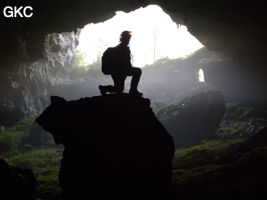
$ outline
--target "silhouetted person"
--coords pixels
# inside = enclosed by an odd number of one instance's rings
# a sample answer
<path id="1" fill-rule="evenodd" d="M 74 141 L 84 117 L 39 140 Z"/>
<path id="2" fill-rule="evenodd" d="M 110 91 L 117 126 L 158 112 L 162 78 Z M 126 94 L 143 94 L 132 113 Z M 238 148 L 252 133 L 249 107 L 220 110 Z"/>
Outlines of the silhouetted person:
<path id="1" fill-rule="evenodd" d="M 130 88 L 129 93 L 135 95 L 142 95 L 142 93 L 137 90 L 138 85 L 140 78 L 142 72 L 140 68 L 134 67 L 132 67 L 131 60 L 130 50 L 128 46 L 131 38 L 131 32 L 129 31 L 123 31 L 120 36 L 120 44 L 113 48 L 108 49 L 112 49 L 113 53 L 112 54 L 113 58 L 111 59 L 112 63 L 107 63 L 112 70 L 109 74 L 110 74 L 113 80 L 114 84 L 114 86 L 110 85 L 106 86 L 99 85 L 99 89 L 102 95 L 105 95 L 107 92 L 112 93 L 122 93 L 124 89 L 124 83 L 127 76 L 132 76 L 131 84 Z M 102 58 L 102 67 L 103 65 L 103 56 Z"/>

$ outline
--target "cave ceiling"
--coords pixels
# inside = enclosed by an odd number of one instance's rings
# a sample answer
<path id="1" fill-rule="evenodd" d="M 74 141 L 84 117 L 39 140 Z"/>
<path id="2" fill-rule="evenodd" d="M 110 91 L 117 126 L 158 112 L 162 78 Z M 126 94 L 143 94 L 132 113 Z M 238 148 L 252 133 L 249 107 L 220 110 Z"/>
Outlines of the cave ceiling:
<path id="1" fill-rule="evenodd" d="M 265 54 L 267 43 L 267 32 L 266 23 L 267 15 L 265 10 L 264 1 L 255 1 L 245 0 L 227 1 L 204 0 L 200 1 L 194 0 L 108 0 L 79 0 L 73 1 L 63 0 L 51 1 L 53 0 L 39 1 L 30 0 L 1 2 L 1 10 L 8 5 L 31 5 L 34 9 L 34 14 L 32 18 L 5 18 L 1 14 L 1 30 L 0 67 L 12 66 L 19 62 L 31 62 L 42 57 L 43 53 L 43 44 L 45 36 L 50 33 L 72 31 L 82 27 L 91 22 L 95 23 L 106 20 L 115 15 L 114 11 L 121 10 L 128 12 L 150 4 L 156 4 L 161 6 L 177 23 L 186 25 L 191 33 L 204 45 L 209 49 L 223 53 L 238 60 L 249 63 L 257 63 L 262 66 L 267 63 Z"/>

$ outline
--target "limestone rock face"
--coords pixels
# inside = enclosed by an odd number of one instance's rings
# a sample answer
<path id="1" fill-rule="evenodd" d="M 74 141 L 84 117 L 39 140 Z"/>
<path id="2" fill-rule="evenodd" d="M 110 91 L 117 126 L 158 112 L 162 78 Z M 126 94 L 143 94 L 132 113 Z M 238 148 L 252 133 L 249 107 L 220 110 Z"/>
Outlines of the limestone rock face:
<path id="1" fill-rule="evenodd" d="M 42 127 L 53 135 L 56 143 L 62 143 L 65 147 L 59 177 L 64 199 L 74 199 L 81 198 L 86 199 L 96 195 L 100 199 L 112 198 L 121 199 L 138 199 L 142 198 L 151 199 L 171 199 L 172 195 L 171 183 L 172 169 L 172 160 L 174 152 L 174 144 L 172 138 L 155 116 L 150 107 L 150 101 L 141 97 L 137 97 L 124 94 L 116 94 L 82 99 L 74 101 L 66 101 L 62 98 L 53 96 L 51 99 L 51 104 L 36 120 Z"/>

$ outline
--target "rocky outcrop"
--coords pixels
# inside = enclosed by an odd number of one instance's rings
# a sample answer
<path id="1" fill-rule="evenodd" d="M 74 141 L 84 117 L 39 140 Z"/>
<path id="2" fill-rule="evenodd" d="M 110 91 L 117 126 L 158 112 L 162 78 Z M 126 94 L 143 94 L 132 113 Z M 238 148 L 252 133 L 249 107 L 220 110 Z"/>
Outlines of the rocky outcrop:
<path id="1" fill-rule="evenodd" d="M 31 200 L 35 200 L 36 198 L 36 191 L 35 189 L 37 185 L 37 181 L 34 176 L 32 170 L 28 169 L 23 169 L 16 167 L 9 166 L 3 159 L 0 159 L 0 178 L 1 176 L 0 183 L 0 198 L 3 199 L 12 199 Z"/>
<path id="2" fill-rule="evenodd" d="M 217 91 L 209 91 L 207 92 L 198 94 L 181 100 L 175 103 L 169 105 L 158 111 L 157 116 L 174 138 L 175 143 L 176 147 L 185 147 L 192 146 L 198 144 L 203 140 L 211 139 L 215 137 L 215 133 L 220 124 L 224 114 L 225 110 L 225 104 L 223 95 Z"/>
<path id="3" fill-rule="evenodd" d="M 267 106 L 264 104 L 243 104 L 236 102 L 230 102 L 232 103 L 227 103 L 226 106 L 225 114 L 218 130 L 217 131 L 216 135 L 219 135 L 220 137 L 227 138 L 234 138 L 249 137 L 259 132 L 262 128 L 266 126 L 267 122 L 267 111 L 266 113 Z"/>
<path id="4" fill-rule="evenodd" d="M 236 148 L 236 151 L 249 151 L 249 150 L 267 146 L 267 129 L 265 126 L 265 128 L 261 130 L 261 131 L 254 135 L 248 140 L 241 144 Z"/>
<path id="5" fill-rule="evenodd" d="M 77 44 L 77 35 L 73 32 L 68 33 L 62 33 L 58 34 L 56 33 L 50 34 L 45 37 L 43 58 L 33 63 L 17 63 L 15 67 L 6 71 L 0 71 L 0 90 L 3 95 L 0 96 L 0 126 L 9 126 L 13 124 L 23 117 L 35 114 L 46 106 L 49 103 L 48 96 L 52 87 L 62 84 L 69 84 L 74 82 L 71 73 L 73 69 L 70 64 L 74 54 Z"/>
<path id="6" fill-rule="evenodd" d="M 74 101 L 67 101 L 62 98 L 53 96 L 51 98 L 51 104 L 35 121 L 53 135 L 57 144 L 62 143 L 65 147 L 59 177 L 64 199 L 85 199 L 96 196 L 100 199 L 172 199 L 171 181 L 172 173 L 172 160 L 174 152 L 174 145 L 171 137 L 155 116 L 150 107 L 150 100 L 125 94 L 115 94 L 113 95 L 100 96 L 89 98 L 85 98 Z"/>

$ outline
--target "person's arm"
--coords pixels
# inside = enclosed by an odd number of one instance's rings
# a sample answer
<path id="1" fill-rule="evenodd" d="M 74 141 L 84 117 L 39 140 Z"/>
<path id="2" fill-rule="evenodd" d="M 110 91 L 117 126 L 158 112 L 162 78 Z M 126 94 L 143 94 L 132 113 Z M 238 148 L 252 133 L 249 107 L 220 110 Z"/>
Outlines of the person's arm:
<path id="1" fill-rule="evenodd" d="M 131 52 L 128 46 L 127 50 L 128 48 L 127 57 L 127 65 L 130 69 L 132 67 L 131 58 Z"/>

